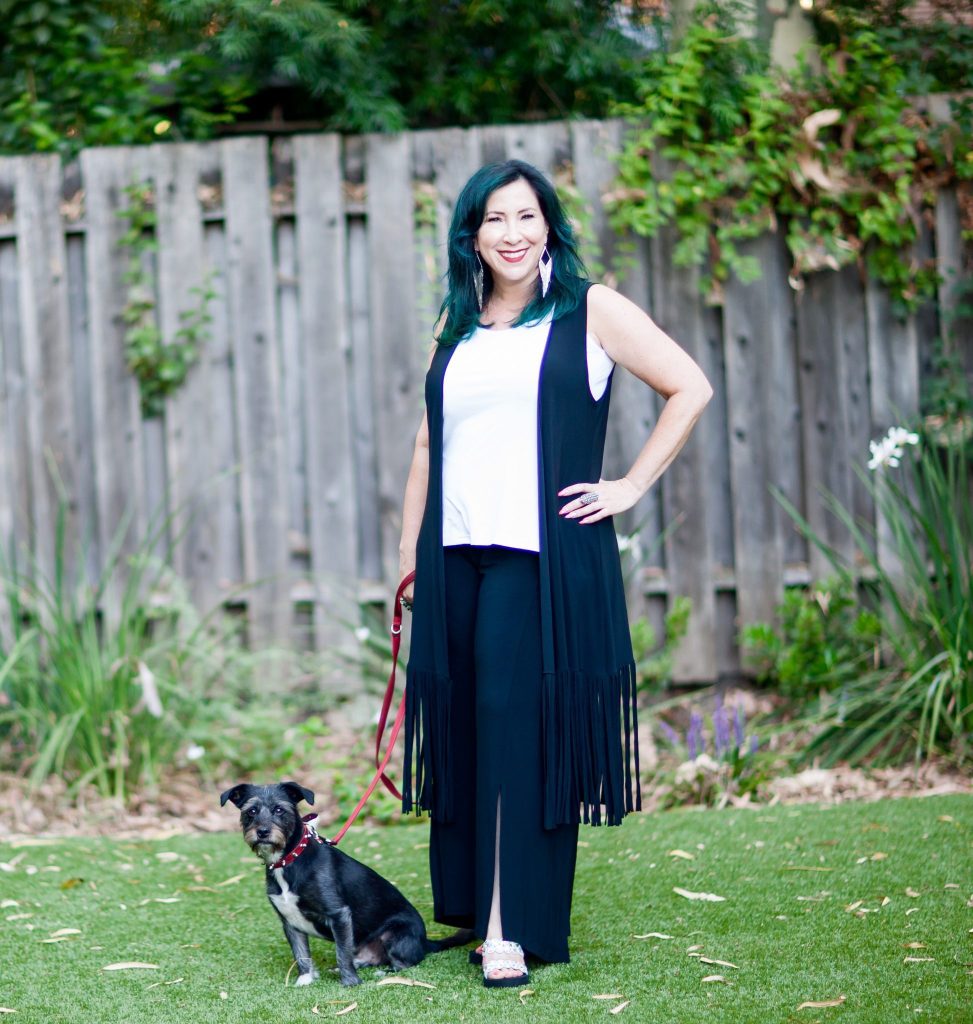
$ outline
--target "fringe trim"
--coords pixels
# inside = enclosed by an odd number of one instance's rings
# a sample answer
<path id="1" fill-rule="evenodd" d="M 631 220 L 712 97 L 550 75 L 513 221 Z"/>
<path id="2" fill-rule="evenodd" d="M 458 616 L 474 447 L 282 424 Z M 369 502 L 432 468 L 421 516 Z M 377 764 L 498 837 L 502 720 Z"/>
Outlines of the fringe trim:
<path id="1" fill-rule="evenodd" d="M 404 814 L 414 810 L 417 815 L 428 811 L 437 821 L 446 822 L 452 820 L 453 788 L 450 773 L 450 718 L 452 683 L 448 677 L 431 672 L 418 671 L 410 668 L 407 672 L 406 693 L 406 708 L 404 726 L 405 743 L 402 794 L 402 807 Z"/>
<path id="2" fill-rule="evenodd" d="M 626 813 L 641 809 L 635 671 L 633 665 L 627 665 L 608 676 L 563 671 L 544 675 L 543 683 L 544 828 L 576 823 L 618 825 Z"/>

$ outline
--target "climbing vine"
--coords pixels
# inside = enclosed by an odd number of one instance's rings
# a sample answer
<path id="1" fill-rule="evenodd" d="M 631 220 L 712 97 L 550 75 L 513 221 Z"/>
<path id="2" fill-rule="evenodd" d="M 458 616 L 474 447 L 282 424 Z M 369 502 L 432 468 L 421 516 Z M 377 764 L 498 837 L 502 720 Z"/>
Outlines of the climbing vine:
<path id="1" fill-rule="evenodd" d="M 209 335 L 209 327 L 212 321 L 209 305 L 216 295 L 213 285 L 214 272 L 207 272 L 202 285 L 189 290 L 199 300 L 194 307 L 178 312 L 180 326 L 171 339 L 164 339 L 157 322 L 156 285 L 148 257 L 159 249 L 155 236 L 156 220 L 153 192 L 149 184 L 136 182 L 123 190 L 130 204 L 117 212 L 128 224 L 119 244 L 130 253 L 123 278 L 127 291 L 127 300 L 121 314 L 126 327 L 124 339 L 126 364 L 138 380 L 142 413 L 147 418 L 160 416 L 164 409 L 165 400 L 183 384 L 192 365 L 198 360 L 200 348 Z"/>
<path id="2" fill-rule="evenodd" d="M 910 310 L 936 287 L 936 270 L 908 254 L 918 235 L 922 211 L 934 202 L 936 187 L 973 178 L 969 120 L 960 110 L 949 125 L 935 125 L 905 96 L 903 72 L 872 29 L 860 28 L 821 48 L 819 69 L 804 62 L 788 75 L 773 67 L 758 42 L 734 32 L 729 7 L 705 5 L 673 51 L 647 63 L 638 103 L 620 108 L 635 124 L 619 160 L 617 185 L 608 198 L 613 226 L 651 237 L 667 224 L 676 228 L 675 263 L 702 267 L 702 286 L 713 302 L 722 300 L 722 284 L 732 273 L 745 282 L 760 276 L 759 264 L 744 252 L 740 244 L 769 230 L 783 230 L 793 260 L 792 283 L 799 288 L 804 273 L 859 262 L 887 286 L 901 312 Z"/>

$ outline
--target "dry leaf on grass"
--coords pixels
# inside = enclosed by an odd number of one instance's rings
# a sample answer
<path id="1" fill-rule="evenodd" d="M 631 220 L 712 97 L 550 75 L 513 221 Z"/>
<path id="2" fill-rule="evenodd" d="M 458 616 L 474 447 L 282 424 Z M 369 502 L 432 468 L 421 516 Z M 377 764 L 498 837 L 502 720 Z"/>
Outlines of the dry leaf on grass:
<path id="1" fill-rule="evenodd" d="M 236 884 L 243 880 L 246 876 L 244 873 L 225 880 L 217 884 L 218 887 L 223 887 Z"/>
<path id="2" fill-rule="evenodd" d="M 627 1000 L 614 1007 L 609 1011 L 611 1014 L 616 1015 L 620 1013 L 630 1004 L 630 1000 Z"/>
<path id="3" fill-rule="evenodd" d="M 920 892 L 917 891 L 911 887 L 907 887 L 905 891 L 906 895 L 912 898 L 917 898 L 920 896 Z"/>
<path id="4" fill-rule="evenodd" d="M 526 997 L 534 995 L 534 990 L 528 989 L 524 989 L 517 993 L 522 1005 L 526 1005 Z"/>
<path id="5" fill-rule="evenodd" d="M 400 985 L 421 987 L 435 990 L 436 986 L 430 983 L 399 975 L 384 977 L 378 981 L 376 985 Z"/>
<path id="6" fill-rule="evenodd" d="M 720 975 L 709 975 L 701 979 L 701 983 L 722 983 L 729 984 L 726 978 Z"/>
<path id="7" fill-rule="evenodd" d="M 358 1006 L 357 1002 L 353 1002 L 349 1004 L 349 1005 L 335 1013 L 334 1016 L 341 1016 L 349 1013 L 355 1010 Z"/>
<path id="8" fill-rule="evenodd" d="M 826 1008 L 840 1006 L 845 1002 L 846 998 L 844 995 L 840 995 L 837 999 L 821 1001 L 807 1001 L 799 1005 L 796 1010 L 800 1010 L 810 1008 Z"/>
<path id="9" fill-rule="evenodd" d="M 935 958 L 931 957 L 921 957 L 907 956 L 903 958 L 903 963 L 933 962 Z"/>
<path id="10" fill-rule="evenodd" d="M 652 938 L 655 938 L 663 940 L 669 940 L 673 938 L 671 935 L 655 932 L 651 932 L 649 933 L 633 935 L 633 938 L 641 940 Z"/>
<path id="11" fill-rule="evenodd" d="M 107 965 L 101 969 L 104 971 L 115 971 L 135 969 L 155 970 L 159 969 L 157 965 L 141 962 L 121 962 Z"/>
<path id="12" fill-rule="evenodd" d="M 694 860 L 696 855 L 680 849 L 674 849 L 669 851 L 668 852 L 667 856 L 689 860 Z"/>
<path id="13" fill-rule="evenodd" d="M 677 887 L 673 887 L 673 891 L 677 894 L 682 896 L 690 900 L 702 901 L 721 902 L 726 900 L 726 898 L 715 894 L 702 892 L 693 892 Z"/>
<path id="14" fill-rule="evenodd" d="M 9 1008 L 4 1007 L 0 1007 L 0 1013 L 5 1014 L 13 1014 L 18 1012 L 17 1010 Z"/>
<path id="15" fill-rule="evenodd" d="M 621 994 L 615 993 L 610 993 L 606 994 L 600 994 L 592 995 L 591 999 L 600 1000 L 609 1000 L 622 999 L 625 997 Z"/>
<path id="16" fill-rule="evenodd" d="M 903 944 L 903 948 L 912 949 L 922 949 L 927 948 L 925 943 L 920 942 L 912 942 Z"/>
<path id="17" fill-rule="evenodd" d="M 74 928 L 63 928 L 51 933 L 51 938 L 57 938 L 67 936 L 78 935 L 82 934 L 81 930 Z"/>
<path id="18" fill-rule="evenodd" d="M 723 966 L 735 969 L 739 969 L 738 965 L 726 961 L 700 956 L 699 961 L 706 964 Z"/>

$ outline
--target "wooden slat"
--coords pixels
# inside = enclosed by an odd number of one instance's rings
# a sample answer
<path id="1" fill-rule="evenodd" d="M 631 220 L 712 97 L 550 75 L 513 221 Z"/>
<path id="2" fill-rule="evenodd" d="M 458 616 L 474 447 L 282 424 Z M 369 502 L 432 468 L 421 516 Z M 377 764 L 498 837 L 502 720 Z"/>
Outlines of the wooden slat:
<path id="1" fill-rule="evenodd" d="M 857 274 L 853 267 L 840 273 L 831 271 L 810 275 L 797 304 L 797 319 L 803 460 L 805 479 L 806 518 L 813 531 L 848 563 L 852 559 L 853 545 L 850 533 L 827 507 L 826 496 L 830 496 L 849 510 L 853 507 L 853 477 L 850 462 L 849 437 L 851 420 L 847 390 L 848 356 L 844 312 L 841 293 L 843 274 Z M 808 553 L 812 576 L 820 580 L 832 573 L 831 564 L 813 543 Z"/>
<path id="2" fill-rule="evenodd" d="M 298 285 L 297 228 L 291 219 L 281 219 L 276 224 L 275 240 L 277 291 L 277 303 L 279 319 L 281 365 L 282 417 L 286 458 L 285 472 L 287 487 L 288 523 L 292 570 L 299 571 L 307 566 L 307 549 L 309 545 L 306 443 L 304 427 L 304 373 L 300 326 L 300 301 Z"/>
<path id="3" fill-rule="evenodd" d="M 221 142 L 227 242 L 227 290 L 232 342 L 237 432 L 241 463 L 240 484 L 243 516 L 242 533 L 244 569 L 248 582 L 257 584 L 248 593 L 250 634 L 257 647 L 289 640 L 291 615 L 288 593 L 287 501 L 278 351 L 274 307 L 274 281 L 267 145 L 265 138 L 244 138 Z"/>
<path id="4" fill-rule="evenodd" d="M 127 227 L 117 213 L 131 204 L 123 190 L 137 178 L 136 158 L 129 147 L 83 150 L 80 160 L 85 192 L 87 291 L 96 489 L 98 501 L 98 540 L 103 568 L 108 563 L 110 551 L 117 545 L 122 557 L 135 550 L 145 532 L 147 517 L 144 501 L 144 467 L 138 385 L 125 363 L 123 310 L 128 299 L 123 277 L 130 253 L 118 244 Z M 106 594 L 106 614 L 110 622 L 118 614 L 122 580 L 117 574 Z"/>
<path id="5" fill-rule="evenodd" d="M 216 605 L 221 594 L 215 569 L 216 537 L 220 527 L 212 492 L 217 470 L 214 458 L 212 423 L 216 417 L 232 418 L 229 404 L 220 404 L 209 385 L 207 365 L 212 356 L 209 336 L 201 342 L 198 362 L 190 370 L 184 383 L 167 399 L 165 413 L 165 443 L 166 467 L 176 540 L 173 552 L 174 568 L 188 583 L 197 606 L 207 611 Z M 197 194 L 200 148 L 197 144 L 168 144 L 152 148 L 156 160 L 159 320 L 164 339 L 172 342 L 182 324 L 179 314 L 199 307 L 200 297 L 192 291 L 204 287 L 209 269 L 205 251 L 202 212 Z"/>
<path id="6" fill-rule="evenodd" d="M 385 579 L 391 582 L 397 574 L 402 501 L 417 425 L 422 412 L 421 380 L 425 368 L 426 352 L 416 327 L 414 284 L 413 200 L 410 176 L 409 140 L 407 135 L 372 135 L 367 137 L 367 216 L 372 354 L 374 359 L 374 396 L 379 434 L 379 498 L 382 517 L 382 553 Z"/>
<path id="7" fill-rule="evenodd" d="M 565 162 L 571 151 L 572 126 L 565 122 L 552 122 L 530 125 L 515 125 L 505 128 L 507 159 L 520 159 L 532 165 L 544 173 L 549 179 L 553 180 L 556 170 Z"/>
<path id="8" fill-rule="evenodd" d="M 18 247 L 10 241 L 0 245 L 0 409 L 4 431 L 3 476 L 0 480 L 3 491 L 0 543 L 7 558 L 20 545 L 29 546 L 32 519 L 31 498 L 31 468 L 27 438 L 26 384 L 21 343 L 21 324 L 18 293 Z M 0 158 L 0 188 L 14 192 L 17 159 Z"/>
<path id="9" fill-rule="evenodd" d="M 870 374 L 870 401 L 873 438 L 878 439 L 893 425 L 900 425 L 916 416 L 919 409 L 919 342 L 914 317 L 900 320 L 894 314 L 888 293 L 878 280 L 868 278 L 865 288 L 865 302 L 869 348 L 868 359 Z M 894 578 L 901 574 L 901 566 L 887 521 L 879 514 L 876 524 L 879 565 Z"/>
<path id="10" fill-rule="evenodd" d="M 957 311 L 962 298 L 962 287 L 964 275 L 963 244 L 958 201 L 955 187 L 939 191 L 936 204 L 936 265 L 941 278 L 938 294 L 940 330 L 951 350 L 957 353 L 967 374 L 973 377 L 973 316 L 960 317 Z"/>
<path id="11" fill-rule="evenodd" d="M 348 642 L 348 632 L 341 622 L 353 619 L 348 598 L 358 573 L 357 523 L 358 519 L 351 430 L 349 355 L 350 345 L 347 316 L 345 224 L 342 205 L 340 140 L 339 136 L 302 136 L 295 140 L 295 201 L 297 220 L 297 249 L 300 280 L 300 333 L 304 365 L 303 390 L 307 460 L 308 510 L 312 574 L 317 588 L 314 620 L 315 644 L 320 650 Z"/>
<path id="12" fill-rule="evenodd" d="M 95 585 L 99 576 L 101 556 L 97 536 L 97 491 L 96 487 L 93 416 L 91 402 L 92 389 L 89 326 L 86 299 L 85 245 L 83 234 L 69 234 L 65 241 L 68 275 L 68 327 L 72 364 L 73 403 L 76 435 L 75 452 L 75 489 L 77 505 L 77 532 L 84 562 L 83 575 L 89 586 Z"/>
<path id="13" fill-rule="evenodd" d="M 457 198 L 468 180 L 481 163 L 481 142 L 479 130 L 475 128 L 467 129 L 444 129 L 434 135 L 434 171 L 437 194 L 437 235 L 439 246 L 439 269 L 441 278 L 446 273 L 448 257 L 447 250 L 448 233 Z M 441 287 L 440 302 L 446 289 Z"/>
<path id="14" fill-rule="evenodd" d="M 788 433 L 796 428 L 789 415 L 790 393 L 796 388 L 796 382 L 788 382 L 786 372 L 793 354 L 789 304 L 781 301 L 787 293 L 786 273 L 778 239 L 766 236 L 740 248 L 759 259 L 763 277 L 747 286 L 732 278 L 726 285 L 724 315 L 731 479 L 733 491 L 734 545 L 738 626 L 771 620 L 782 593 L 784 546 L 779 512 L 770 491 L 771 484 L 781 487 L 787 478 L 781 471 L 781 461 L 790 448 Z"/>
<path id="15" fill-rule="evenodd" d="M 60 216 L 61 162 L 57 156 L 33 156 L 16 161 L 16 206 L 18 226 L 18 263 L 20 336 L 26 387 L 27 439 L 31 467 L 33 532 L 32 544 L 41 576 L 48 581 L 55 579 L 56 527 L 59 506 L 63 503 L 65 516 L 63 565 L 69 572 L 78 554 L 77 536 L 76 453 L 78 438 L 73 415 L 72 358 L 68 328 L 67 262 Z"/>

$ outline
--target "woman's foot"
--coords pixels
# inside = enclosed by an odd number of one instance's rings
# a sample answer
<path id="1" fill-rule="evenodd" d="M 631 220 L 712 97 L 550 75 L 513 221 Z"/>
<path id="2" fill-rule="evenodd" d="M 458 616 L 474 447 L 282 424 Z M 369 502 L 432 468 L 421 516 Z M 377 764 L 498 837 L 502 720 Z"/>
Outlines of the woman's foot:
<path id="1" fill-rule="evenodd" d="M 523 949 L 518 943 L 504 940 L 486 939 L 481 948 L 484 987 L 515 987 L 527 983 L 529 977 Z"/>

